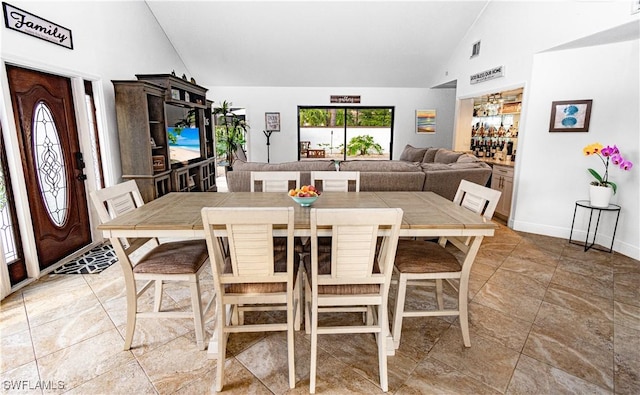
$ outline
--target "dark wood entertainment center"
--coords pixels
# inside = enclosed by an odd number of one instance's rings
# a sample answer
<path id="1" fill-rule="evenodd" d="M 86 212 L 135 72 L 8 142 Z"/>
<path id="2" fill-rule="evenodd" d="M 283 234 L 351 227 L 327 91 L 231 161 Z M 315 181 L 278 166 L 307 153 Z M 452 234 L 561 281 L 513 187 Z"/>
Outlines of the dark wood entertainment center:
<path id="1" fill-rule="evenodd" d="M 171 191 L 216 191 L 215 135 L 211 111 L 212 102 L 206 99 L 207 89 L 169 74 L 138 74 L 137 80 L 119 81 L 112 81 L 114 86 L 120 150 L 123 179 L 135 179 L 145 202 L 153 200 Z M 167 128 L 177 126 L 168 124 L 167 106 L 184 108 L 193 129 L 197 128 L 199 132 L 200 155 L 183 163 L 171 161 L 170 140 Z"/>

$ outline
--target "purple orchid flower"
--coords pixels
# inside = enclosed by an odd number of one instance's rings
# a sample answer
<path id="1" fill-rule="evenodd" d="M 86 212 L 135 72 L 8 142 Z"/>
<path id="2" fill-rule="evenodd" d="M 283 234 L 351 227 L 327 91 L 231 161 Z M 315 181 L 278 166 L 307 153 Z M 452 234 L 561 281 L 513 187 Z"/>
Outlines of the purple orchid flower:
<path id="1" fill-rule="evenodd" d="M 633 163 L 631 161 L 623 160 L 624 161 L 620 164 L 620 168 L 627 171 L 631 169 L 633 167 Z"/>
<path id="2" fill-rule="evenodd" d="M 617 165 L 623 164 L 624 160 L 622 156 L 618 154 L 613 154 L 610 159 L 612 164 Z"/>
<path id="3" fill-rule="evenodd" d="M 619 152 L 616 147 L 614 147 L 608 146 L 602 149 L 601 148 L 600 154 L 605 157 L 609 157 L 615 154 L 619 153 Z"/>

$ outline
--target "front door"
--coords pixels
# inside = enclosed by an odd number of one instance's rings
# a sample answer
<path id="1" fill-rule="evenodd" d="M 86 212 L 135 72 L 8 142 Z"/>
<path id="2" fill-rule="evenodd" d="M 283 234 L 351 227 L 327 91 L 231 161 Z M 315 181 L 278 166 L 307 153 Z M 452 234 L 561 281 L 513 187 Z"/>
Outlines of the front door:
<path id="1" fill-rule="evenodd" d="M 40 268 L 44 269 L 91 242 L 91 236 L 84 180 L 82 155 L 80 151 L 70 80 L 66 78 L 11 66 L 7 66 L 7 73 L 20 145 L 20 149 Z"/>

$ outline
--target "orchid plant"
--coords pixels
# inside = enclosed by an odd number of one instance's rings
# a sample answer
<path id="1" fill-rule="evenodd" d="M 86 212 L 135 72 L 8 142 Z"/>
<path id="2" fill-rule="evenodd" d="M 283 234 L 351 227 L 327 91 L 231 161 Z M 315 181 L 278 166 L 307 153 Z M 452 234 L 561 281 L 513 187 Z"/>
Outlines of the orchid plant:
<path id="1" fill-rule="evenodd" d="M 623 158 L 617 146 L 608 146 L 604 147 L 599 143 L 593 143 L 583 148 L 583 152 L 586 156 L 597 155 L 604 165 L 605 169 L 604 175 L 602 176 L 592 168 L 587 169 L 596 180 L 589 183 L 592 185 L 607 187 L 611 186 L 615 195 L 618 186 L 613 182 L 609 180 L 609 163 L 620 167 L 623 170 L 628 171 L 632 168 L 633 164 L 632 162 Z"/>

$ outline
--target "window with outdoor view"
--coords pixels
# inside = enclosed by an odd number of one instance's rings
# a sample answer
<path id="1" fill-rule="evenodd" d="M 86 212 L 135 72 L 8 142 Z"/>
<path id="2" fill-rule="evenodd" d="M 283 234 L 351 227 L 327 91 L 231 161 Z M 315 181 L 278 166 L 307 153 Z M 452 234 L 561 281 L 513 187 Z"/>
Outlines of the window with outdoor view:
<path id="1" fill-rule="evenodd" d="M 392 151 L 394 107 L 324 107 L 298 106 L 298 150 L 299 160 L 331 159 L 338 160 L 390 160 Z"/>

